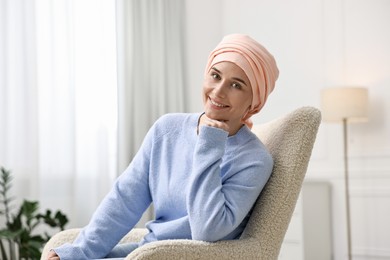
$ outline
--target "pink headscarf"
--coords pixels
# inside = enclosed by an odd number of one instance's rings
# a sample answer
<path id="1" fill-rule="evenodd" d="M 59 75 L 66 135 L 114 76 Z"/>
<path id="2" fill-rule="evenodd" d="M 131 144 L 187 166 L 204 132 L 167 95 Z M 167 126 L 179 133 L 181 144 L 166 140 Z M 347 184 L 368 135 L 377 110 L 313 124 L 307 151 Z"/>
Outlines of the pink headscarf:
<path id="1" fill-rule="evenodd" d="M 252 89 L 253 97 L 250 109 L 243 119 L 243 122 L 251 128 L 253 124 L 249 118 L 253 115 L 259 112 L 264 105 L 269 94 L 273 91 L 279 72 L 274 57 L 260 44 L 247 35 L 237 34 L 232 34 L 224 37 L 214 50 L 210 53 L 205 72 L 207 75 L 213 65 L 223 61 L 227 61 L 232 62 L 239 66 L 246 74 L 250 82 Z"/>

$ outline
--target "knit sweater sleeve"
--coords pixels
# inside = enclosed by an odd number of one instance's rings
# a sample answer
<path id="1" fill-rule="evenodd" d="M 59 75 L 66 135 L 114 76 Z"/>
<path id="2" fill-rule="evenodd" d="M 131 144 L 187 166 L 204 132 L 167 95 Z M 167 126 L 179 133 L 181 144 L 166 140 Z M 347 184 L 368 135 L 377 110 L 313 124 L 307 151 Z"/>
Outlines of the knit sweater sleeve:
<path id="1" fill-rule="evenodd" d="M 222 157 L 224 156 L 228 135 L 228 133 L 220 129 L 206 126 L 203 126 L 200 131 L 193 158 L 193 167 L 187 200 L 187 206 L 192 237 L 193 240 L 213 241 L 217 241 L 225 238 L 239 226 L 247 215 L 268 179 L 272 170 L 273 162 L 268 152 L 256 150 L 256 154 L 252 151 L 240 153 L 239 151 L 233 156 L 234 160 L 226 163 L 222 168 Z M 251 147 L 249 144 L 248 148 L 250 151 Z"/>
<path id="2" fill-rule="evenodd" d="M 138 221 L 151 202 L 151 197 L 148 182 L 148 176 L 150 153 L 153 143 L 153 126 L 146 136 L 140 149 L 128 167 L 116 181 L 113 187 L 103 200 L 93 215 L 89 223 L 80 233 L 76 240 L 71 244 L 66 244 L 53 250 L 60 256 L 61 260 L 74 259 L 95 259 L 105 257 L 120 240 L 126 234 L 131 230 Z"/>

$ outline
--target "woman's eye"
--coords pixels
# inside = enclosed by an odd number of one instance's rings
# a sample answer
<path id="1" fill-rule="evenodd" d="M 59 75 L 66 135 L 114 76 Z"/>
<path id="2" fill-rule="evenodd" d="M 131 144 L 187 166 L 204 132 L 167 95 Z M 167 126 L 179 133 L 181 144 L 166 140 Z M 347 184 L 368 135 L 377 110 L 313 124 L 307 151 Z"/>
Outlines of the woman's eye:
<path id="1" fill-rule="evenodd" d="M 212 78 L 216 79 L 220 79 L 220 76 L 218 74 L 214 73 L 211 74 Z"/>
<path id="2" fill-rule="evenodd" d="M 237 89 L 241 89 L 241 85 L 237 83 L 232 83 L 232 87 Z"/>

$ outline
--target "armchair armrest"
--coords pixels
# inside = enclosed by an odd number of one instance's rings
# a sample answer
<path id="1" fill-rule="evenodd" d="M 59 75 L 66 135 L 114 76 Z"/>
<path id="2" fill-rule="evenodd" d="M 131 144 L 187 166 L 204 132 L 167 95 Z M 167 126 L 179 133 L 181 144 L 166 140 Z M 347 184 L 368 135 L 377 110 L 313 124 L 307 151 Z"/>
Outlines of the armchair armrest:
<path id="1" fill-rule="evenodd" d="M 46 244 L 43 249 L 41 256 L 41 260 L 45 260 L 47 255 L 50 250 L 59 246 L 66 243 L 72 243 L 76 238 L 81 230 L 82 229 L 76 228 L 72 229 L 68 229 L 60 232 L 54 235 Z M 133 228 L 120 242 L 120 243 L 131 242 L 137 242 L 141 240 L 143 236 L 147 233 L 147 230 L 142 228 Z"/>
<path id="2" fill-rule="evenodd" d="M 261 259 L 258 249 L 260 247 L 254 239 L 246 239 L 211 242 L 178 239 L 180 240 L 167 240 L 152 242 L 136 249 L 127 256 L 126 260 L 146 260 L 144 259 L 153 260 L 165 260 L 194 259 L 202 260 L 219 259 L 237 259 L 237 255 L 240 255 L 240 259 Z"/>

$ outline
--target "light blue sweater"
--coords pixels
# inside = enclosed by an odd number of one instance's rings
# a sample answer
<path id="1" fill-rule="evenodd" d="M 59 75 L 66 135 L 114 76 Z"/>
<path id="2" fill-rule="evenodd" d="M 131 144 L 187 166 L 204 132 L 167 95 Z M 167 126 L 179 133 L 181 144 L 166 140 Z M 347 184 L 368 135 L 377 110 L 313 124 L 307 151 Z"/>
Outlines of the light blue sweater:
<path id="1" fill-rule="evenodd" d="M 62 260 L 73 259 L 92 259 L 105 257 L 126 233 L 133 228 L 149 205 L 153 202 L 156 218 L 145 226 L 151 231 L 145 236 L 140 245 L 158 240 L 171 239 L 188 239 L 208 241 L 214 241 L 238 238 L 245 227 L 250 210 L 271 174 L 273 164 L 273 160 L 263 144 L 245 125 L 233 136 L 228 137 L 228 133 L 221 129 L 202 125 L 197 135 L 197 125 L 200 114 L 168 114 L 157 120 L 146 136 L 140 149 L 126 170 L 117 180 L 114 186 L 101 203 L 89 223 L 82 231 L 73 244 L 67 244 L 55 249 Z"/>

